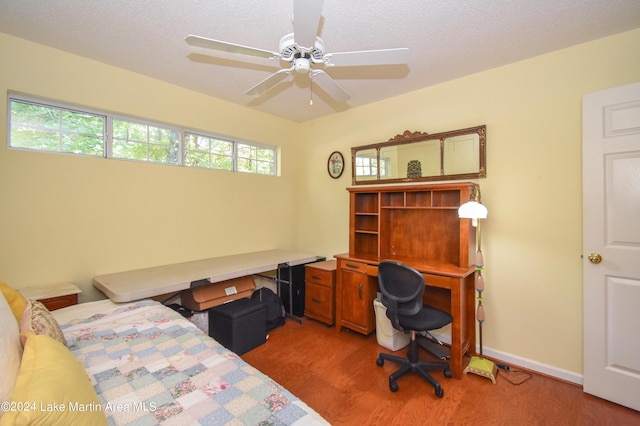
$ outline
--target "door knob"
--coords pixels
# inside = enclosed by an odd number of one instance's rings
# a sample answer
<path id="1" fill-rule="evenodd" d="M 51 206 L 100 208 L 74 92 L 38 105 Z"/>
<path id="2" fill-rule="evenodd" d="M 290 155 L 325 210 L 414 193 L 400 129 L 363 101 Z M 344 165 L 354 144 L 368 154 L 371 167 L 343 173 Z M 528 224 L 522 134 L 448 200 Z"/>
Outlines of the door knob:
<path id="1" fill-rule="evenodd" d="M 597 264 L 601 263 L 602 259 L 602 257 L 600 254 L 596 253 L 591 253 L 588 257 L 589 261 L 592 263 Z"/>

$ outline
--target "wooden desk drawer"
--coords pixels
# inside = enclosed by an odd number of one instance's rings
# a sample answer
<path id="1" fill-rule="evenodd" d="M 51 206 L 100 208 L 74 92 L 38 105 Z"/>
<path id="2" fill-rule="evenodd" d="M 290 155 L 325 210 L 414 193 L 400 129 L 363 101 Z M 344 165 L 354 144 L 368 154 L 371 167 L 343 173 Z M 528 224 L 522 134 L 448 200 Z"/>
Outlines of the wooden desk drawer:
<path id="1" fill-rule="evenodd" d="M 366 273 L 367 271 L 367 265 L 368 264 L 349 260 L 346 260 L 341 262 L 341 268 L 344 269 L 350 270 L 355 272 Z"/>
<path id="2" fill-rule="evenodd" d="M 335 271 L 323 270 L 315 268 L 312 268 L 307 265 L 305 272 L 305 282 L 307 286 L 310 284 L 314 284 L 327 287 L 332 287 L 335 275 Z"/>
<path id="3" fill-rule="evenodd" d="M 321 321 L 329 325 L 334 324 L 335 320 L 334 288 L 307 282 L 305 290 L 305 316 Z"/>
<path id="4" fill-rule="evenodd" d="M 448 289 L 452 289 L 452 282 L 459 284 L 459 280 L 451 279 L 453 278 L 445 276 L 430 274 L 422 274 L 425 280 L 426 285 L 428 286 Z"/>
<path id="5" fill-rule="evenodd" d="M 325 323 L 332 326 L 335 322 L 335 293 L 336 271 L 336 260 L 330 260 L 328 261 L 311 263 L 305 266 L 305 316 Z"/>

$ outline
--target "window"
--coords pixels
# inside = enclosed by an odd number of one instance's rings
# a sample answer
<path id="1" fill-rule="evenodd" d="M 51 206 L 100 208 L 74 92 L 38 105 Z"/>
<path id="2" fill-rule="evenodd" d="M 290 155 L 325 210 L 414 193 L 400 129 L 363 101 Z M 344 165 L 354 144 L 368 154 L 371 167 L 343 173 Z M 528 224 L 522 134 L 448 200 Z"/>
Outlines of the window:
<path id="1" fill-rule="evenodd" d="M 112 119 L 112 157 L 117 158 L 168 164 L 179 164 L 180 160 L 180 131 L 167 128 L 158 127 L 147 124 L 121 120 L 119 119 Z"/>
<path id="2" fill-rule="evenodd" d="M 377 170 L 378 166 L 376 157 L 373 156 L 371 157 L 357 155 L 355 161 L 356 176 L 377 176 Z M 380 162 L 380 176 L 387 176 L 387 159 L 381 157 Z"/>
<path id="3" fill-rule="evenodd" d="M 237 171 L 261 174 L 275 175 L 275 149 L 241 143 L 237 143 Z"/>
<path id="4" fill-rule="evenodd" d="M 193 133 L 185 133 L 185 158 L 184 165 L 190 167 L 198 167 L 225 170 L 233 170 L 233 142 L 214 138 Z"/>
<path id="5" fill-rule="evenodd" d="M 105 144 L 105 116 L 76 111 L 70 109 L 11 99 L 10 104 L 10 142 L 12 147 L 44 151 L 61 152 L 103 157 Z"/>
<path id="6" fill-rule="evenodd" d="M 113 116 L 93 111 L 82 111 L 72 107 L 11 95 L 9 99 L 9 120 L 10 124 L 9 147 L 41 151 L 56 152 L 183 166 L 235 171 L 276 176 L 276 148 L 229 140 L 150 122 Z"/>

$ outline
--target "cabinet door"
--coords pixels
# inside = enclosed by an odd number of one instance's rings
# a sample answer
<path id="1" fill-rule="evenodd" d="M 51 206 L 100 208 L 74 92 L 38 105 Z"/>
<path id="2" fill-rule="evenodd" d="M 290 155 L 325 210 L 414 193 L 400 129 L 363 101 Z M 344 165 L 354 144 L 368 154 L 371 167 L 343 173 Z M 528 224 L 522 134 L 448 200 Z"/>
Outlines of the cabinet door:
<path id="1" fill-rule="evenodd" d="M 342 325 L 357 331 L 367 334 L 371 331 L 371 312 L 373 309 L 369 288 L 368 277 L 366 273 L 355 272 L 344 268 L 342 272 Z"/>

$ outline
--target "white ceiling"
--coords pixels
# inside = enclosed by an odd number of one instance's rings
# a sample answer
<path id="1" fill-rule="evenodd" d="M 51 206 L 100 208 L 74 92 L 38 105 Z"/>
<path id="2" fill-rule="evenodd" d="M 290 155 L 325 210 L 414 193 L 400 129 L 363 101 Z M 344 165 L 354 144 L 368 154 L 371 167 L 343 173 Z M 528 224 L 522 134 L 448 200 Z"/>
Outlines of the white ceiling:
<path id="1" fill-rule="evenodd" d="M 280 62 L 225 53 L 204 56 L 183 42 L 186 35 L 192 34 L 277 52 L 280 38 L 293 31 L 292 21 L 293 0 L 146 0 L 0 0 L 0 31 L 165 81 L 234 103 L 299 122 L 327 115 L 577 44 L 640 27 L 640 0 L 335 0 L 325 0 L 318 34 L 325 42 L 325 53 L 405 47 L 410 49 L 409 63 L 405 65 L 329 68 L 325 69 L 352 96 L 346 103 L 336 103 L 317 87 L 313 91 L 314 105 L 309 105 L 310 90 L 308 75 L 295 75 L 259 98 L 248 97 L 244 92 L 280 68 Z"/>

